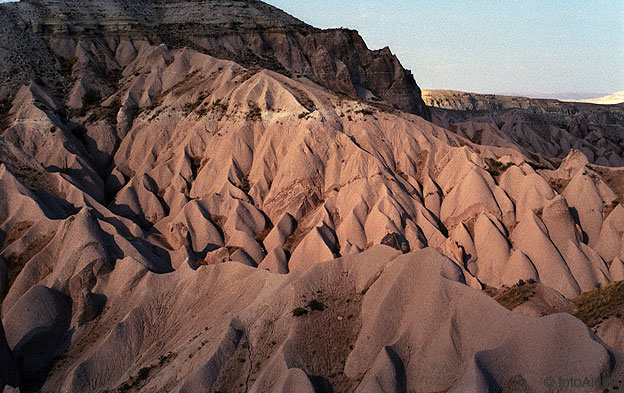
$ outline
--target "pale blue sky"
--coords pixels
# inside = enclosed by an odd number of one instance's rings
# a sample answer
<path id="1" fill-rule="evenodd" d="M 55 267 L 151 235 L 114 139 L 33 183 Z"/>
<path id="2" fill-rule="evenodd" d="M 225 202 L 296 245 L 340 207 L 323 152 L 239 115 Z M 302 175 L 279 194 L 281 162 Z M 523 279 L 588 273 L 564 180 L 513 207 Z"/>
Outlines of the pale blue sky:
<path id="1" fill-rule="evenodd" d="M 608 93 L 624 90 L 624 0 L 522 0 L 474 0 L 470 1 L 448 0 L 431 1 L 415 0 L 311 0 L 303 1 L 281 0 L 265 0 L 271 4 L 314 26 L 325 28 L 342 26 L 359 30 L 370 48 L 390 47 L 399 57 L 405 67 L 411 69 L 421 88 L 441 88 L 493 93 L 526 92 L 548 93 L 557 92 Z"/>

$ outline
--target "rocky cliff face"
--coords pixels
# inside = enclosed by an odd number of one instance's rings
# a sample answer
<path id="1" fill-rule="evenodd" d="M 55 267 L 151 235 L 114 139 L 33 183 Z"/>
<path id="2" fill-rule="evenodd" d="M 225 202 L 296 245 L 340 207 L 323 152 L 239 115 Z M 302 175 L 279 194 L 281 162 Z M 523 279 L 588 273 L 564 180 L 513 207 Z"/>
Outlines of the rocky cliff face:
<path id="1" fill-rule="evenodd" d="M 306 77 L 330 89 L 354 98 L 382 102 L 429 119 L 429 113 L 420 96 L 420 91 L 410 72 L 404 69 L 388 48 L 376 51 L 369 50 L 357 32 L 343 29 L 329 30 L 318 30 L 265 3 L 253 0 L 221 1 L 212 0 L 196 1 L 40 1 L 33 0 L 4 5 L 0 23 L 3 27 L 2 46 L 5 50 L 0 53 L 1 79 L 7 81 L 0 91 L 0 98 L 14 94 L 19 86 L 30 79 L 39 80 L 61 93 L 77 79 L 87 79 L 94 88 L 110 81 L 109 72 L 123 68 L 132 56 L 133 47 L 139 46 L 141 42 L 164 43 L 171 49 L 189 47 L 216 57 L 235 61 L 247 67 L 271 69 L 285 74 Z M 93 51 L 89 57 L 84 52 Z"/>

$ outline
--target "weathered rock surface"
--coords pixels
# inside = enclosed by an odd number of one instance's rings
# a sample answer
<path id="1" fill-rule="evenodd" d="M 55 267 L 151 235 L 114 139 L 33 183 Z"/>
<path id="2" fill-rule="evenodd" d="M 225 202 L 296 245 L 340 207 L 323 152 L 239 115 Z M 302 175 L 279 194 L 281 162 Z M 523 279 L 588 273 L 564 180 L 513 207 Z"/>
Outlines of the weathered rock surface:
<path id="1" fill-rule="evenodd" d="M 62 347 L 71 317 L 71 310 L 66 300 L 57 292 L 44 286 L 33 286 L 14 306 L 10 308 L 3 319 L 5 324 L 7 341 L 13 352 L 19 364 L 22 374 L 27 378 L 47 367 L 56 356 L 62 353 Z"/>
<path id="2" fill-rule="evenodd" d="M 2 319 L 10 351 L 0 345 L 0 360 L 16 358 L 23 391 L 164 391 L 335 392 L 542 391 L 544 377 L 579 375 L 609 379 L 622 371 L 622 353 L 606 346 L 580 321 L 567 314 L 576 312 L 570 303 L 580 294 L 624 278 L 624 170 L 617 167 L 623 149 L 604 129 L 618 130 L 619 109 L 567 114 L 568 128 L 543 124 L 521 112 L 438 112 L 430 123 L 415 82 L 388 50 L 370 51 L 353 30 L 317 30 L 259 1 L 94 1 L 71 1 L 28 1 L 1 5 L 0 72 L 14 71 L 0 93 L 0 149 L 0 288 Z M 621 347 L 621 329 L 617 309 L 594 328 L 609 345 Z M 514 288 L 521 280 L 532 283 L 536 292 L 513 298 L 509 312 L 486 294 Z M 14 368 L 0 369 L 0 384 L 19 385 Z"/>
<path id="3" fill-rule="evenodd" d="M 286 73 L 305 76 L 326 87 L 354 98 L 382 100 L 403 110 L 431 118 L 420 96 L 420 91 L 410 72 L 404 69 L 388 47 L 371 52 L 356 31 L 344 29 L 324 30 L 316 29 L 263 2 L 246 0 L 224 2 L 212 0 L 166 2 L 147 0 L 139 2 L 123 1 L 89 1 L 73 0 L 64 2 L 50 1 L 24 1 L 3 6 L 3 16 L 0 22 L 8 31 L 3 36 L 5 50 L 0 57 L 0 79 L 11 81 L 0 90 L 0 98 L 14 94 L 16 87 L 30 79 L 40 78 L 52 87 L 63 90 L 68 79 L 68 71 L 78 80 L 71 88 L 70 107 L 77 108 L 81 105 L 80 97 L 90 88 L 96 88 L 106 94 L 115 88 L 111 84 L 147 41 L 155 45 L 162 43 L 170 47 L 191 47 L 217 57 L 233 60 L 247 67 L 263 67 Z M 99 138 L 94 140 L 99 151 L 103 150 L 102 133 L 98 130 Z M 104 57 L 95 57 L 93 51 L 107 50 Z M 115 138 L 112 134 L 109 139 L 114 146 Z M 90 33 L 94 31 L 101 32 L 94 37 Z"/>

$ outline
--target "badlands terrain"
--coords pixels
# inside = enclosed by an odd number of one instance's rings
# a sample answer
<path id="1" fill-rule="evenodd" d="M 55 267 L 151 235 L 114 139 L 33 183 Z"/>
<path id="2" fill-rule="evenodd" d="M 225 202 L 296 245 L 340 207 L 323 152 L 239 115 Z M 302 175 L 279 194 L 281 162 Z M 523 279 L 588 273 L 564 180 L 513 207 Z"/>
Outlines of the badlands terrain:
<path id="1" fill-rule="evenodd" d="M 242 392 L 321 393 L 544 392 L 563 387 L 570 378 L 593 381 L 591 386 L 559 392 L 619 391 L 624 373 L 624 107 L 448 92 L 421 92 L 414 79 L 388 48 L 370 51 L 355 30 L 318 30 L 260 1 L 180 0 L 25 1 L 0 4 L 0 392 Z"/>

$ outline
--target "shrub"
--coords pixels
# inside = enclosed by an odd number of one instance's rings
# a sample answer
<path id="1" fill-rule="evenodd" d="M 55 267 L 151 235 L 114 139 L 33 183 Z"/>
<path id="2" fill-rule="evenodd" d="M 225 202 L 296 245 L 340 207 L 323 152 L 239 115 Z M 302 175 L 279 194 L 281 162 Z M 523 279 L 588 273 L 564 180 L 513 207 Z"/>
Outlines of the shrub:
<path id="1" fill-rule="evenodd" d="M 226 111 L 228 109 L 228 105 L 224 103 L 223 103 L 221 99 L 217 99 L 213 102 L 212 107 L 214 108 L 222 111 Z"/>
<path id="2" fill-rule="evenodd" d="M 405 253 L 409 252 L 410 248 L 409 242 L 401 234 L 394 232 L 385 235 L 383 239 L 381 240 L 381 244 L 386 245 L 402 252 Z"/>
<path id="3" fill-rule="evenodd" d="M 12 106 L 11 101 L 7 99 L 2 99 L 4 100 L 0 100 L 0 133 L 1 135 L 5 128 L 8 128 L 9 124 L 9 112 Z"/>
<path id="4" fill-rule="evenodd" d="M 321 302 L 315 299 L 311 299 L 307 304 L 306 307 L 313 311 L 322 311 L 325 309 L 325 305 Z"/>
<path id="5" fill-rule="evenodd" d="M 148 377 L 151 370 L 151 367 L 144 367 L 140 369 L 138 373 L 137 378 L 138 381 L 146 379 Z"/>
<path id="6" fill-rule="evenodd" d="M 295 317 L 299 317 L 304 315 L 308 313 L 308 310 L 304 308 L 300 307 L 298 307 L 292 310 L 292 315 Z"/>
<path id="7" fill-rule="evenodd" d="M 82 98 L 82 101 L 83 109 L 89 108 L 93 106 L 98 103 L 101 99 L 100 93 L 96 90 L 91 88 L 89 88 L 85 93 Z"/>
<path id="8" fill-rule="evenodd" d="M 354 113 L 361 114 L 366 116 L 370 116 L 374 115 L 374 112 L 372 110 L 366 109 L 362 109 L 358 110 Z"/>
<path id="9" fill-rule="evenodd" d="M 191 157 L 190 162 L 193 180 L 194 179 L 196 178 L 198 173 L 201 168 L 202 162 L 202 158 L 200 157 Z"/>
<path id="10" fill-rule="evenodd" d="M 242 179 L 241 180 L 241 184 L 239 188 L 246 193 L 248 193 L 249 192 L 251 187 L 250 184 L 248 177 L 248 175 L 244 175 Z"/>
<path id="11" fill-rule="evenodd" d="M 46 247 L 55 235 L 55 231 L 50 233 L 41 235 L 33 238 L 28 243 L 21 254 L 10 254 L 5 257 L 7 265 L 7 289 L 11 287 L 17 277 L 25 266 L 28 261 Z M 27 229 L 22 228 L 17 230 L 25 233 Z M 21 235 L 19 234 L 14 234 L 8 233 L 13 237 Z M 4 243 L 3 247 L 8 246 L 10 243 Z M 12 240 L 10 239 L 5 239 L 5 242 Z M 22 224 L 25 226 L 28 224 Z"/>
<path id="12" fill-rule="evenodd" d="M 488 169 L 487 170 L 493 178 L 495 178 L 505 172 L 509 167 L 513 165 L 513 163 L 509 162 L 511 163 L 504 164 L 496 160 L 487 157 L 486 161 L 488 165 Z"/>
<path id="13" fill-rule="evenodd" d="M 128 392 L 134 389 L 138 389 L 149 377 L 152 372 L 158 367 L 162 366 L 170 360 L 174 355 L 171 351 L 166 355 L 161 355 L 159 358 L 158 363 L 154 363 L 142 368 L 138 371 L 137 375 L 131 377 L 123 383 L 115 390 L 111 393 L 119 393 Z M 191 353 L 188 358 L 192 357 Z"/>
<path id="14" fill-rule="evenodd" d="M 260 120 L 261 118 L 262 112 L 260 108 L 254 103 L 249 102 L 249 106 L 250 110 L 248 114 L 247 115 L 247 120 L 254 121 Z"/>

